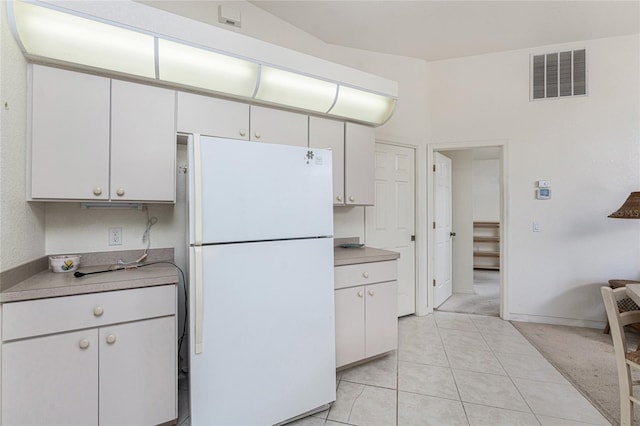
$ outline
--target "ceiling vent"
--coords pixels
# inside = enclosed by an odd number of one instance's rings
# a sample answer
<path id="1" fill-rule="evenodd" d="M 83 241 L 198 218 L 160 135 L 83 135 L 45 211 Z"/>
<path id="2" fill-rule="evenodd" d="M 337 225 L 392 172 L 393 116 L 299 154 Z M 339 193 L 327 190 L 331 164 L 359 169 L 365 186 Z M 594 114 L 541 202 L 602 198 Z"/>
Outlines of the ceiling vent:
<path id="1" fill-rule="evenodd" d="M 531 70 L 530 74 L 531 78 L 531 100 L 552 99 L 575 96 L 583 96 L 587 94 L 586 75 L 586 53 L 585 49 L 578 50 L 558 52 L 536 55 L 532 55 L 531 60 Z"/>

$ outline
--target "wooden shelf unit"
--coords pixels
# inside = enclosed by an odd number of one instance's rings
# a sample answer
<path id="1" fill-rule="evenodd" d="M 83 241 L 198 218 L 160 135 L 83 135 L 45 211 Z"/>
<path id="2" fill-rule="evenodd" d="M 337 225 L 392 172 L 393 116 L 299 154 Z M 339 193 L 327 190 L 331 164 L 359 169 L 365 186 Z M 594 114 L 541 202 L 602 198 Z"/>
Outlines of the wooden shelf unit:
<path id="1" fill-rule="evenodd" d="M 474 269 L 493 270 L 500 270 L 500 226 L 499 222 L 474 222 L 473 231 Z"/>

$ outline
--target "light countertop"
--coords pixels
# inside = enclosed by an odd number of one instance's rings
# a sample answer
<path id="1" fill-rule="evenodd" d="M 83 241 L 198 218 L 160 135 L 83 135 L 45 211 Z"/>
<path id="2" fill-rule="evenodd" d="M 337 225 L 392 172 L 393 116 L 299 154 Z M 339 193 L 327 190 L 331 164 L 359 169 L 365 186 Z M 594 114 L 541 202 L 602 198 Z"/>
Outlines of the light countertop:
<path id="1" fill-rule="evenodd" d="M 119 270 L 76 278 L 73 273 L 54 273 L 47 270 L 39 273 L 5 290 L 0 293 L 0 303 L 12 302 L 53 297 L 77 295 L 82 294 L 156 286 L 178 283 L 178 270 L 170 264 L 156 264 L 139 268 Z M 82 267 L 78 270 L 82 272 L 89 272 L 109 269 L 109 266 L 94 266 Z"/>
<path id="2" fill-rule="evenodd" d="M 341 266 L 353 264 L 394 260 L 399 258 L 400 254 L 396 252 L 369 247 L 353 248 L 344 248 L 337 246 L 334 249 L 334 266 Z"/>

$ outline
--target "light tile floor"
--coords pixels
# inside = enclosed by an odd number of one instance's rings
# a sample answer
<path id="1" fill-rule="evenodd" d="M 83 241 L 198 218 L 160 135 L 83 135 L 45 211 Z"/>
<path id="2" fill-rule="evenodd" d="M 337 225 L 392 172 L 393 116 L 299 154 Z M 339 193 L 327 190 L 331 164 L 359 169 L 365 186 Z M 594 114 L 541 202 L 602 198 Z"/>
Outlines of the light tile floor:
<path id="1" fill-rule="evenodd" d="M 499 271 L 489 270 L 473 270 L 473 289 L 474 293 L 454 293 L 437 309 L 440 311 L 465 313 L 485 315 L 499 316 L 500 304 L 500 294 Z"/>
<path id="2" fill-rule="evenodd" d="M 290 425 L 301 426 L 378 425 L 382 426 L 455 425 L 486 425 L 496 426 L 535 425 L 548 426 L 609 425 L 606 419 L 559 373 L 538 352 L 510 323 L 495 317 L 443 312 L 422 317 L 404 317 L 399 320 L 399 349 L 386 356 L 337 374 L 337 400 L 329 410 L 298 420 Z M 189 425 L 188 416 L 182 412 L 178 425 Z"/>

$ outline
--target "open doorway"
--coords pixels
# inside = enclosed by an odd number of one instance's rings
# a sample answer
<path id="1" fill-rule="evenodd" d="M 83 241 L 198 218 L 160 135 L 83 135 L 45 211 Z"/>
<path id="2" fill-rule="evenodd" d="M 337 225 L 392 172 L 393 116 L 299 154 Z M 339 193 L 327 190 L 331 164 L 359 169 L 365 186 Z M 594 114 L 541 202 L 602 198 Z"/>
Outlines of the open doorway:
<path id="1" fill-rule="evenodd" d="M 434 150 L 434 161 L 437 167 L 441 167 L 443 156 L 450 168 L 450 190 L 447 196 L 446 185 L 441 182 L 445 173 L 437 171 L 434 175 L 434 271 L 434 310 L 500 316 L 501 302 L 501 282 L 502 188 L 502 146 L 480 146 L 463 148 Z M 438 288 L 438 282 L 448 274 L 440 269 L 450 268 L 450 290 Z M 446 214 L 450 215 L 450 229 L 441 233 Z M 441 240 L 450 239 L 448 248 Z M 450 261 L 445 260 L 450 255 Z"/>

